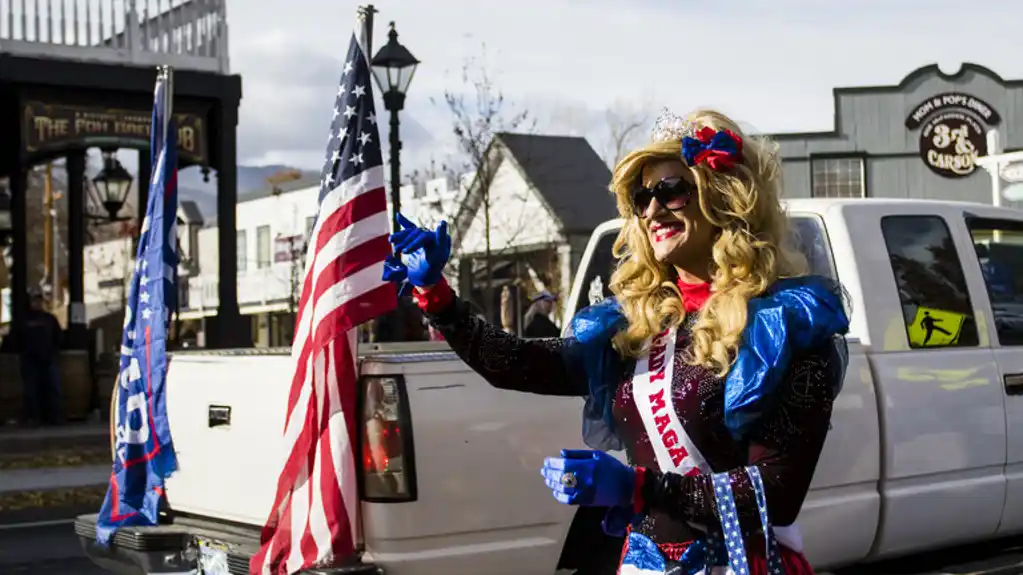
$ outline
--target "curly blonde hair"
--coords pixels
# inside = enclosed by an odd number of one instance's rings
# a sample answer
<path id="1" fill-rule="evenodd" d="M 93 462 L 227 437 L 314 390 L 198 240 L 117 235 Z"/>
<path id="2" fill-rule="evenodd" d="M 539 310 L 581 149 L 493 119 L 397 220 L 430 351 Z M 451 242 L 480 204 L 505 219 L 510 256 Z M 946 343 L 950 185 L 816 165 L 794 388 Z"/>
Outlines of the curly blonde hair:
<path id="1" fill-rule="evenodd" d="M 712 294 L 700 312 L 692 332 L 692 347 L 688 363 L 706 367 L 723 377 L 734 361 L 747 320 L 747 301 L 762 294 L 779 278 L 806 274 L 806 259 L 792 247 L 788 220 L 779 202 L 782 186 L 781 167 L 777 145 L 766 138 L 745 136 L 731 119 L 714 110 L 696 110 L 686 119 L 698 128 L 708 126 L 716 130 L 728 129 L 743 138 L 742 161 L 729 171 L 717 172 L 702 164 L 691 168 L 698 191 L 698 206 L 717 232 L 712 249 Z M 615 166 L 611 187 L 624 223 L 614 245 L 614 254 L 620 263 L 610 279 L 610 288 L 620 304 L 629 325 L 614 337 L 615 348 L 625 357 L 638 357 L 644 353 L 651 338 L 667 327 L 680 325 L 686 317 L 681 294 L 676 284 L 677 274 L 672 265 L 656 261 L 646 232 L 634 209 L 631 196 L 646 164 L 663 161 L 682 161 L 680 140 L 652 143 L 627 155 Z"/>

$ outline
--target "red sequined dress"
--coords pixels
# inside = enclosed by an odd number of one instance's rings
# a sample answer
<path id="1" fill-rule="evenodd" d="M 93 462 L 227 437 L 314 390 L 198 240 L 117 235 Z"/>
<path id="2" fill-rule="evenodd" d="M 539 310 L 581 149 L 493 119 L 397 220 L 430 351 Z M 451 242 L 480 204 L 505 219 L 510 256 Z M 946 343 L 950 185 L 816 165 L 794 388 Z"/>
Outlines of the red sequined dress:
<path id="1" fill-rule="evenodd" d="M 688 365 L 683 358 L 689 347 L 689 332 L 698 314 L 690 313 L 678 332 L 672 384 L 672 403 L 683 427 L 715 473 L 728 471 L 749 557 L 752 575 L 766 574 L 763 539 L 754 493 L 744 467 L 756 464 L 763 477 L 772 524 L 783 527 L 794 523 L 808 490 L 828 430 L 835 392 L 844 370 L 833 345 L 793 358 L 775 405 L 744 446 L 735 441 L 724 424 L 724 381 L 704 368 Z M 585 377 L 565 361 L 564 347 L 573 345 L 574 339 L 520 339 L 477 317 L 464 302 L 457 299 L 445 283 L 416 295 L 417 302 L 462 360 L 497 388 L 555 396 L 586 396 L 589 392 Z M 701 536 L 691 525 L 720 525 L 710 475 L 683 476 L 673 473 L 661 473 L 646 429 L 632 395 L 632 361 L 621 374 L 612 409 L 617 433 L 623 442 L 630 465 L 648 469 L 642 488 L 645 516 L 635 529 L 654 540 L 667 556 L 676 560 L 690 542 Z M 800 552 L 782 546 L 782 558 L 788 575 L 813 573 Z M 688 312 L 698 310 L 710 293 L 707 285 L 681 285 Z"/>

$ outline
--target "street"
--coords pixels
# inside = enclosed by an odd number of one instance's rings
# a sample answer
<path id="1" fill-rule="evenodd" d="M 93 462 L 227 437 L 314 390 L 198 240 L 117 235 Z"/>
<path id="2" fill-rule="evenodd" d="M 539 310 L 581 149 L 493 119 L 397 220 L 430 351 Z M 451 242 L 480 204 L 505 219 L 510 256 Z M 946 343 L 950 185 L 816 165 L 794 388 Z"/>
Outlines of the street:
<path id="1" fill-rule="evenodd" d="M 106 573 L 95 566 L 83 554 L 74 531 L 72 520 L 61 520 L 24 527 L 12 526 L 0 526 L 0 573 L 7 575 L 100 575 Z"/>
<path id="2" fill-rule="evenodd" d="M 57 521 L 31 524 L 0 526 L 0 573 L 7 575 L 100 575 L 106 573 L 91 563 L 82 553 L 71 521 Z M 837 571 L 832 575 L 1006 575 L 1023 573 L 1023 541 L 1010 541 L 931 554 L 921 557 L 869 567 L 859 567 Z"/>

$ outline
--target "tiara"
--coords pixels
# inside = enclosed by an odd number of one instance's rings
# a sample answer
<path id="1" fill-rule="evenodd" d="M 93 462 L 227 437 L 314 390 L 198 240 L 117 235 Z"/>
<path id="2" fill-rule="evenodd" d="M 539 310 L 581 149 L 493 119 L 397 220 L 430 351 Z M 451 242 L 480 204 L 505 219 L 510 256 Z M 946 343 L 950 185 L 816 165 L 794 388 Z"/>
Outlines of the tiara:
<path id="1" fill-rule="evenodd" d="M 685 137 L 693 137 L 696 131 L 696 126 L 685 118 L 674 113 L 665 107 L 655 121 L 651 136 L 652 142 L 680 141 Z"/>

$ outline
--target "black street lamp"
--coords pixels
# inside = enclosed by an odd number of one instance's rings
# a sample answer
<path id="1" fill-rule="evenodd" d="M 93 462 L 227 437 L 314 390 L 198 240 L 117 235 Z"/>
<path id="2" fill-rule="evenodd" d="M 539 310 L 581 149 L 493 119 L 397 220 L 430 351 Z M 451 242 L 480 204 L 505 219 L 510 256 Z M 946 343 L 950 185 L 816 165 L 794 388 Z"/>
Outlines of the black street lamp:
<path id="1" fill-rule="evenodd" d="M 98 197 L 98 200 L 107 212 L 111 223 L 120 219 L 117 215 L 123 206 L 133 179 L 131 175 L 121 164 L 114 155 L 115 151 L 103 151 L 104 168 L 93 179 L 93 185 Z"/>
<path id="2" fill-rule="evenodd" d="M 391 179 L 391 200 L 395 215 L 400 211 L 400 154 L 401 144 L 399 136 L 399 112 L 403 109 L 407 91 L 415 71 L 420 61 L 413 56 L 410 51 L 399 43 L 394 22 L 391 22 L 388 42 L 378 52 L 372 59 L 373 74 L 381 91 L 385 107 L 390 113 L 390 131 L 389 136 Z M 396 217 L 393 226 L 397 230 Z"/>

